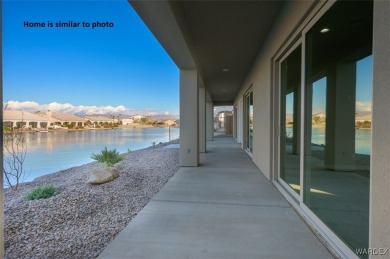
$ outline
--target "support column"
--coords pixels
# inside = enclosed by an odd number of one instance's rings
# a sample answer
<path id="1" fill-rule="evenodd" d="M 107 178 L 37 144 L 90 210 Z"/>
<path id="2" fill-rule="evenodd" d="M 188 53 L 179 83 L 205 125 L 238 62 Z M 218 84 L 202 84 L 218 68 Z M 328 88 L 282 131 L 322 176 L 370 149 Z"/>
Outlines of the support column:
<path id="1" fill-rule="evenodd" d="M 206 91 L 204 87 L 200 88 L 199 89 L 199 152 L 204 153 L 206 152 Z"/>
<path id="2" fill-rule="evenodd" d="M 199 162 L 199 150 L 198 145 L 199 139 L 198 106 L 199 102 L 198 93 L 198 74 L 196 70 L 181 70 L 180 73 L 180 139 L 180 166 L 198 166 Z"/>
<path id="3" fill-rule="evenodd" d="M 389 171 L 390 165 L 390 161 L 389 157 L 390 151 L 390 140 L 389 136 L 390 120 L 389 112 L 390 110 L 390 73 L 390 54 L 389 50 L 390 42 L 390 33 L 389 29 L 390 25 L 390 1 L 374 1 L 373 36 L 373 85 L 372 118 L 372 146 L 371 161 L 370 184 L 369 247 L 374 248 L 390 248 L 390 205 L 389 207 L 390 195 L 389 189 L 390 183 L 390 175 Z M 390 250 L 385 255 L 379 256 L 372 256 L 369 258 L 389 258 Z"/>
<path id="4" fill-rule="evenodd" d="M 213 112 L 214 112 L 213 108 L 214 108 L 212 103 L 206 103 L 206 140 L 208 141 L 212 141 L 213 139 L 214 132 L 213 117 Z"/>
<path id="5" fill-rule="evenodd" d="M 327 70 L 327 94 L 326 117 L 326 137 L 325 160 L 325 167 L 337 171 L 355 171 L 355 122 L 356 78 L 356 62 L 350 62 L 348 63 L 340 63 L 336 64 Z"/>

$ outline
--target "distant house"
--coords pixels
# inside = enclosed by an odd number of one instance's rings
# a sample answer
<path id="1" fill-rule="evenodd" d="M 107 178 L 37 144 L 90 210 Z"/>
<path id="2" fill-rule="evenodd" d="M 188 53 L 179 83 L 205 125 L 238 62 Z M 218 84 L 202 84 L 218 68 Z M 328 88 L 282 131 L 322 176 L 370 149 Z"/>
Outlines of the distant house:
<path id="1" fill-rule="evenodd" d="M 367 128 L 365 129 L 371 128 L 372 121 L 371 114 L 371 113 L 367 114 L 363 114 L 365 115 L 359 114 L 357 114 L 355 118 L 355 127 L 358 128 Z"/>
<path id="2" fill-rule="evenodd" d="M 326 114 L 323 112 L 315 114 L 312 117 L 312 124 L 325 124 L 326 120 Z"/>
<path id="3" fill-rule="evenodd" d="M 51 123 L 51 124 L 62 125 L 60 126 L 67 125 L 80 126 L 84 126 L 86 119 L 83 118 L 72 114 L 68 114 L 64 113 L 53 112 L 49 110 L 45 114 L 49 119 Z"/>
<path id="4" fill-rule="evenodd" d="M 130 118 L 124 118 L 126 119 L 122 119 L 122 125 L 126 125 L 133 124 L 134 123 L 134 119 Z"/>
<path id="5" fill-rule="evenodd" d="M 371 114 L 366 114 L 368 115 L 356 116 L 355 121 L 358 122 L 362 122 L 367 121 L 371 122 Z"/>
<path id="6" fill-rule="evenodd" d="M 130 117 L 130 118 L 134 120 L 134 122 L 139 122 L 141 119 L 145 117 L 146 116 L 139 115 L 134 116 Z"/>
<path id="7" fill-rule="evenodd" d="M 33 113 L 36 115 L 40 117 L 48 120 L 49 121 L 49 125 L 47 126 L 56 125 L 61 125 L 61 121 L 53 117 L 52 117 L 50 112 L 44 113 L 37 111 L 39 112 Z"/>
<path id="8" fill-rule="evenodd" d="M 174 120 L 168 119 L 169 120 L 165 120 L 164 123 L 164 124 L 168 126 L 172 126 L 172 125 L 176 124 Z"/>
<path id="9" fill-rule="evenodd" d="M 129 118 L 133 119 L 134 123 L 141 123 L 144 118 L 148 118 L 145 116 L 139 115 L 135 115 L 137 116 L 133 116 Z"/>
<path id="10" fill-rule="evenodd" d="M 91 124 L 95 126 L 98 125 L 103 125 L 105 123 L 109 123 L 116 122 L 119 120 L 103 116 L 91 116 L 87 115 L 89 116 L 84 116 L 84 118 L 85 120 L 90 122 Z"/>
<path id="11" fill-rule="evenodd" d="M 34 114 L 29 112 L 23 111 L 9 110 L 5 110 L 3 114 L 3 127 L 8 128 L 45 128 L 50 125 L 50 120 L 46 117 L 39 116 L 39 114 Z"/>

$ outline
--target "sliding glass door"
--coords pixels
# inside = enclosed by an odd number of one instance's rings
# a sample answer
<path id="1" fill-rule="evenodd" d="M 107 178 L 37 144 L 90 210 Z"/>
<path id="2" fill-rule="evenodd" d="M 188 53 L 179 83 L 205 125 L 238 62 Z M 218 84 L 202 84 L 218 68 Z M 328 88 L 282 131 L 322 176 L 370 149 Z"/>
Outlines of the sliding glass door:
<path id="1" fill-rule="evenodd" d="M 279 182 L 288 189 L 301 208 L 308 212 L 326 232 L 338 237 L 353 252 L 368 248 L 371 138 L 372 42 L 373 1 L 338 1 L 333 4 L 329 3 L 326 10 L 304 29 L 296 44 L 285 51 L 278 61 L 279 77 L 279 165 Z"/>
<path id="2" fill-rule="evenodd" d="M 368 247 L 369 213 L 370 154 L 371 118 L 372 64 L 372 15 L 373 11 L 372 2 L 368 1 L 354 2 L 340 2 L 335 3 L 317 22 L 306 34 L 305 117 L 306 126 L 304 174 L 305 178 L 305 188 L 304 203 L 314 213 L 331 229 L 354 250 Z"/>
<path id="3" fill-rule="evenodd" d="M 246 150 L 251 153 L 253 153 L 253 91 L 250 91 L 246 96 L 245 98 L 246 102 Z"/>
<path id="4" fill-rule="evenodd" d="M 281 76 L 280 80 L 281 84 L 280 111 L 281 109 L 280 124 L 280 178 L 290 186 L 295 192 L 300 193 L 300 114 L 301 96 L 300 92 L 301 86 L 301 45 L 299 45 L 282 61 L 280 66 Z"/>

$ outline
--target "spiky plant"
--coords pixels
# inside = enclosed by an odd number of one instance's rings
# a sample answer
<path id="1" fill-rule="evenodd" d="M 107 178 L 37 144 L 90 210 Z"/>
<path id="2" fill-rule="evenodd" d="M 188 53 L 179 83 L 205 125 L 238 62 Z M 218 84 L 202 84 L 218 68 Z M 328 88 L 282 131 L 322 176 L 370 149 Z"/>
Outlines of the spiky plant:
<path id="1" fill-rule="evenodd" d="M 96 154 L 92 153 L 91 158 L 101 163 L 105 163 L 108 166 L 112 166 L 116 163 L 122 160 L 123 158 L 118 151 L 115 150 L 117 149 L 108 150 L 106 146 L 104 150 L 103 150 L 98 154 Z"/>

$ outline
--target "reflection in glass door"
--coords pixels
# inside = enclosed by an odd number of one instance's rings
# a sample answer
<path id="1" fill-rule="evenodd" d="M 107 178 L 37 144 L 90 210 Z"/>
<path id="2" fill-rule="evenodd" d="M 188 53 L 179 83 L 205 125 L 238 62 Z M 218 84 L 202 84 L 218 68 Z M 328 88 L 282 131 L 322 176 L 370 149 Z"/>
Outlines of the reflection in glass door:
<path id="1" fill-rule="evenodd" d="M 301 103 L 300 99 L 301 75 L 301 47 L 300 45 L 295 49 L 281 62 L 281 95 L 280 148 L 280 178 L 286 182 L 291 188 L 299 194 L 300 192 L 300 107 Z"/>
<path id="2" fill-rule="evenodd" d="M 306 34 L 305 116 L 304 163 L 304 191 L 303 200 L 305 205 L 341 239 L 353 250 L 368 248 L 369 240 L 369 202 L 370 168 L 371 99 L 372 83 L 372 26 L 373 3 L 369 1 L 358 1 L 354 2 L 337 1 Z M 366 143 L 368 148 L 361 148 L 361 143 Z"/>
<path id="3" fill-rule="evenodd" d="M 373 1 L 336 1 L 327 5 L 328 9 L 313 20 L 313 24 L 303 29 L 301 38 L 280 57 L 279 67 L 279 107 L 275 107 L 278 112 L 279 135 L 278 150 L 279 181 L 297 201 L 299 205 L 327 236 L 334 240 L 346 255 L 369 247 L 369 233 L 371 134 L 371 118 L 373 69 L 372 43 L 373 27 Z M 358 257 L 367 258 L 367 255 L 360 255 Z"/>
<path id="4" fill-rule="evenodd" d="M 246 111 L 247 111 L 246 117 L 247 127 L 247 132 L 246 137 L 247 135 L 246 142 L 246 149 L 251 153 L 253 153 L 253 93 L 252 91 L 247 95 L 246 96 L 246 101 L 247 107 Z"/>

